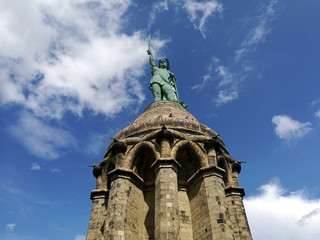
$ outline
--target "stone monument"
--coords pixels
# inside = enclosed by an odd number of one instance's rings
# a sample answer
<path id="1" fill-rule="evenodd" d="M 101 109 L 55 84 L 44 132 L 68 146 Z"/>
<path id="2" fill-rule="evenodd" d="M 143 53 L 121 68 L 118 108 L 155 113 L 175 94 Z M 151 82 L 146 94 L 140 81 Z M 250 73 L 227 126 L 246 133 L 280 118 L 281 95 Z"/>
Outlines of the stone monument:
<path id="1" fill-rule="evenodd" d="M 231 157 L 220 136 L 213 130 L 202 124 L 179 103 L 177 93 L 176 84 L 171 84 L 172 78 L 168 62 L 160 63 L 159 68 L 168 72 L 164 74 L 169 80 L 163 79 L 161 75 L 156 77 L 158 69 L 153 70 L 153 76 L 149 83 L 155 99 L 133 123 L 118 133 L 112 140 L 102 160 L 93 167 L 93 174 L 96 179 L 96 189 L 91 192 L 92 209 L 86 240 L 108 239 L 119 240 L 139 240 L 148 239 L 165 240 L 202 240 L 206 239 L 223 240 L 248 240 L 252 239 L 243 203 L 244 189 L 238 185 L 238 175 L 241 170 L 241 163 Z M 152 54 L 149 48 L 150 63 L 153 69 L 157 67 L 152 62 Z M 162 89 L 167 84 L 168 89 Z"/>

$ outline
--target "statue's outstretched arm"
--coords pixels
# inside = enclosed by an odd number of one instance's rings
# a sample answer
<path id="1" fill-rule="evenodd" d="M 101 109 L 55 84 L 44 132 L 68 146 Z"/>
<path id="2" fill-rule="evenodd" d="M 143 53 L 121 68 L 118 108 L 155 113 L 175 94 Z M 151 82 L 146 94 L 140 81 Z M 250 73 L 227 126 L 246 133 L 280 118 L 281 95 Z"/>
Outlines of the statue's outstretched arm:
<path id="1" fill-rule="evenodd" d="M 149 56 L 149 60 L 151 67 L 151 68 L 156 67 L 153 55 L 151 50 L 149 49 L 148 48 L 147 52 Z"/>

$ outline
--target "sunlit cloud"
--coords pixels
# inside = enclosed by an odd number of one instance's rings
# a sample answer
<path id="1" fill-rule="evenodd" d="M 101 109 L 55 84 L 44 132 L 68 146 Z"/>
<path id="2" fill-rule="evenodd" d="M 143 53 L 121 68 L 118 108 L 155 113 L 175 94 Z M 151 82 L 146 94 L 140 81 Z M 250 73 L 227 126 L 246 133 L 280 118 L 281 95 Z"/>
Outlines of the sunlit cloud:
<path id="1" fill-rule="evenodd" d="M 152 11 L 150 11 L 149 15 L 148 28 L 155 22 L 158 15 L 162 12 L 170 10 L 170 4 L 177 11 L 182 8 L 187 14 L 190 21 L 193 25 L 196 30 L 200 31 L 203 36 L 205 37 L 207 19 L 217 14 L 221 15 L 223 11 L 223 4 L 216 0 L 209 0 L 205 2 L 190 0 L 176 1 L 178 0 L 165 0 L 163 1 L 159 1 L 154 3 L 152 7 Z"/>
<path id="2" fill-rule="evenodd" d="M 0 40 L 0 62 L 1 66 L 0 73 L 1 84 L 0 95 L 0 101 L 1 105 L 17 104 L 33 111 L 37 116 L 61 119 L 67 110 L 80 116 L 85 109 L 89 109 L 94 113 L 101 113 L 105 115 L 114 115 L 129 106 L 139 106 L 145 98 L 139 79 L 144 73 L 144 67 L 147 62 L 145 50 L 145 37 L 139 30 L 127 35 L 124 30 L 126 22 L 125 15 L 132 2 L 128 0 L 116 1 L 93 1 L 85 0 L 65 1 L 61 0 L 53 1 L 36 0 L 32 1 L 5 0 L 0 2 L 0 29 L 3 34 Z M 157 50 L 165 44 L 159 39 L 153 47 Z"/>
<path id="3" fill-rule="evenodd" d="M 50 168 L 50 172 L 55 173 L 61 173 L 61 170 L 57 168 Z"/>
<path id="4" fill-rule="evenodd" d="M 265 41 L 265 37 L 270 33 L 272 29 L 271 22 L 274 20 L 276 11 L 275 10 L 278 0 L 271 0 L 267 5 L 260 8 L 259 11 L 260 15 L 259 15 L 254 18 L 255 20 L 255 24 L 248 34 L 245 39 L 235 53 L 235 61 L 237 62 L 245 56 L 249 54 L 250 52 L 254 52 L 259 44 Z"/>
<path id="5" fill-rule="evenodd" d="M 34 171 L 38 171 L 41 170 L 41 166 L 37 163 L 32 163 L 30 169 Z"/>
<path id="6" fill-rule="evenodd" d="M 232 90 L 228 89 L 230 90 L 223 90 L 218 92 L 218 95 L 216 99 L 215 100 L 216 105 L 219 106 L 220 106 L 227 103 L 232 101 L 238 98 L 238 91 L 236 90 Z"/>
<path id="7" fill-rule="evenodd" d="M 311 106 L 315 106 L 319 104 L 320 104 L 320 99 L 315 99 L 317 100 L 313 100 L 310 104 Z"/>
<path id="8" fill-rule="evenodd" d="M 85 240 L 86 238 L 86 236 L 84 235 L 75 235 L 77 236 L 73 239 L 76 240 Z"/>
<path id="9" fill-rule="evenodd" d="M 310 122 L 303 123 L 293 119 L 290 117 L 286 115 L 277 115 L 272 118 L 272 122 L 275 126 L 274 130 L 277 136 L 282 139 L 287 140 L 291 140 L 305 136 L 310 130 L 312 130 Z"/>
<path id="10" fill-rule="evenodd" d="M 152 8 L 152 9 L 149 13 L 148 28 L 149 28 L 155 23 L 157 16 L 158 15 L 162 12 L 164 11 L 168 11 L 169 9 L 170 0 L 166 0 L 164 1 L 160 1 L 153 3 Z"/>
<path id="11" fill-rule="evenodd" d="M 283 187 L 282 188 L 277 180 L 261 186 L 259 195 L 257 195 L 245 198 L 244 202 L 249 223 L 254 239 L 265 240 L 275 239 L 288 240 L 310 240 L 319 239 L 320 235 L 320 199 L 314 199 L 308 196 L 305 190 L 300 190 L 293 192 L 287 192 Z"/>
<path id="12" fill-rule="evenodd" d="M 206 86 L 210 83 L 214 81 L 218 82 L 216 87 L 217 91 L 216 97 L 213 100 L 216 106 L 221 106 L 229 102 L 233 101 L 239 97 L 240 85 L 242 81 L 244 81 L 248 74 L 251 70 L 251 67 L 245 67 L 241 73 L 233 72 L 231 67 L 227 67 L 222 64 L 220 60 L 216 58 L 212 58 L 212 60 L 207 69 L 207 70 L 199 84 L 192 85 L 191 89 L 195 90 L 199 92 Z"/>
<path id="13" fill-rule="evenodd" d="M 11 125 L 8 129 L 9 133 L 14 137 L 31 153 L 37 157 L 50 160 L 51 159 L 56 159 L 60 157 L 62 151 L 75 146 L 76 142 L 75 138 L 67 131 L 58 127 L 54 127 L 46 124 L 39 119 L 35 117 L 29 113 L 23 112 L 15 125 Z M 33 164 L 34 170 L 39 170 L 39 166 L 37 164 Z"/>
<path id="14" fill-rule="evenodd" d="M 186 1 L 185 1 L 183 6 L 184 8 L 188 14 L 190 20 L 193 24 L 195 28 L 199 30 L 203 35 L 205 38 L 205 29 L 206 31 L 205 25 L 208 18 L 208 17 L 212 16 L 217 13 L 222 15 L 223 9 L 223 5 L 219 2 L 215 0 L 208 1 L 204 2 L 198 2 L 194 0 L 188 0 Z"/>
<path id="15" fill-rule="evenodd" d="M 214 57 L 212 58 L 213 60 L 199 83 L 192 86 L 191 89 L 198 91 L 200 91 L 209 83 L 213 81 L 217 81 L 217 96 L 214 100 L 215 105 L 219 107 L 225 104 L 233 101 L 239 98 L 241 87 L 241 83 L 248 77 L 249 73 L 253 71 L 254 67 L 244 58 L 257 49 L 260 43 L 264 41 L 267 35 L 272 29 L 271 22 L 275 17 L 276 11 L 275 11 L 278 0 L 270 0 L 267 5 L 261 7 L 258 12 L 259 14 L 255 17 L 250 17 L 255 19 L 254 26 L 249 31 L 245 38 L 240 45 L 240 46 L 235 52 L 234 59 L 234 63 L 226 65 L 222 64 L 218 58 Z"/>
<path id="16" fill-rule="evenodd" d="M 11 232 L 13 232 L 16 226 L 16 224 L 14 223 L 10 223 L 12 224 L 7 224 L 6 227 L 7 230 Z"/>

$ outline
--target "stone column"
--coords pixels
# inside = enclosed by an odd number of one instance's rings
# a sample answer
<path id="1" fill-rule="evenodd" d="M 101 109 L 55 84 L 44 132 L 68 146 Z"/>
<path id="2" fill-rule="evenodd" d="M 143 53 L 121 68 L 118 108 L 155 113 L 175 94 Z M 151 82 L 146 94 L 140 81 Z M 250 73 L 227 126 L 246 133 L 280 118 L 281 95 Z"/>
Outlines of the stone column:
<path id="1" fill-rule="evenodd" d="M 233 231 L 233 235 L 234 239 L 248 240 L 252 240 L 252 238 L 245 211 L 243 203 L 243 196 L 245 195 L 244 190 L 242 187 L 229 187 L 225 189 L 228 208 L 229 210 L 230 223 L 230 227 Z"/>
<path id="2" fill-rule="evenodd" d="M 191 206 L 193 229 L 194 239 L 197 240 L 207 239 L 218 240 L 233 240 L 232 234 L 232 230 L 228 228 L 226 214 L 226 207 L 224 187 L 223 178 L 224 170 L 220 168 L 212 166 L 213 167 L 203 168 L 193 178 L 188 181 L 190 191 L 189 193 L 191 197 Z"/>
<path id="3" fill-rule="evenodd" d="M 133 211 L 130 207 L 131 205 L 130 196 L 136 187 L 134 186 L 141 184 L 143 180 L 142 180 L 136 175 L 132 172 L 127 170 L 121 169 L 116 169 L 108 173 L 111 182 L 110 186 L 108 203 L 106 217 L 103 234 L 104 240 L 120 240 L 129 239 L 130 234 L 133 238 L 131 239 L 144 239 L 137 235 L 141 234 L 138 231 L 142 232 L 141 222 L 137 212 L 134 217 L 131 213 Z M 143 206 L 142 209 L 138 209 L 142 212 L 144 211 Z M 138 198 L 137 200 L 140 204 L 141 201 Z"/>
<path id="4" fill-rule="evenodd" d="M 175 159 L 165 158 L 161 158 L 156 160 L 152 166 L 155 172 L 156 177 L 155 182 L 155 239 L 158 240 L 170 239 L 171 240 L 179 240 L 179 216 L 178 193 L 178 186 L 177 175 L 178 169 L 180 165 Z"/>
<path id="5" fill-rule="evenodd" d="M 108 194 L 108 190 L 106 189 L 96 189 L 98 190 L 94 190 L 91 192 L 92 208 L 88 229 L 86 240 L 92 240 L 101 239 L 102 237 L 102 233 L 101 228 L 103 228 L 104 223 L 105 219 L 106 209 L 106 205 Z"/>

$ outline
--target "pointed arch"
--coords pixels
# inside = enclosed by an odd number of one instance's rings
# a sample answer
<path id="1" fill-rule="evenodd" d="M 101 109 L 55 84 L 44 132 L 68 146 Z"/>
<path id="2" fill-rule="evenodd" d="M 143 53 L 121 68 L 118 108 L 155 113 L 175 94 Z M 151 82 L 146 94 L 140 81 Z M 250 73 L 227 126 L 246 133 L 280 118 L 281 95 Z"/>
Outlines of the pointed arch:
<path id="1" fill-rule="evenodd" d="M 202 149 L 195 143 L 189 140 L 180 140 L 182 141 L 178 141 L 174 146 L 171 151 L 171 156 L 175 159 L 177 159 L 177 153 L 183 149 L 189 149 L 195 157 L 194 160 L 197 161 L 201 168 L 202 167 L 207 167 L 208 165 L 208 159 L 206 154 L 203 149 Z"/>
<path id="2" fill-rule="evenodd" d="M 125 166 L 130 169 L 133 170 L 136 160 L 139 154 L 140 153 L 145 151 L 146 149 L 146 154 L 150 156 L 150 158 L 154 159 L 154 160 L 159 157 L 159 153 L 156 152 L 154 148 L 155 148 L 153 143 L 152 142 L 144 141 L 137 144 L 128 151 L 125 157 Z"/>
<path id="3" fill-rule="evenodd" d="M 138 204 L 137 207 L 145 206 L 144 208 L 140 209 L 142 218 L 139 219 L 141 226 L 144 226 L 143 231 L 145 231 L 145 236 L 147 237 L 143 239 L 154 239 L 155 225 L 155 175 L 154 171 L 151 166 L 159 155 L 155 150 L 155 146 L 152 142 L 144 141 L 137 144 L 127 153 L 126 162 L 126 166 L 133 171 L 143 179 L 144 183 L 144 187 L 135 189 L 137 195 L 141 195 L 140 200 L 134 199 L 134 204 Z"/>

